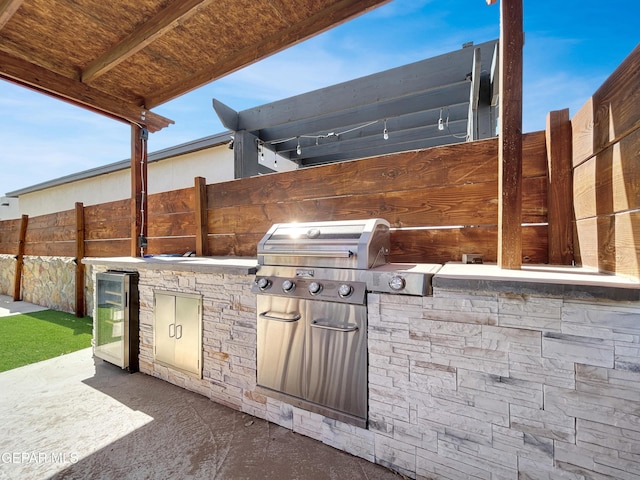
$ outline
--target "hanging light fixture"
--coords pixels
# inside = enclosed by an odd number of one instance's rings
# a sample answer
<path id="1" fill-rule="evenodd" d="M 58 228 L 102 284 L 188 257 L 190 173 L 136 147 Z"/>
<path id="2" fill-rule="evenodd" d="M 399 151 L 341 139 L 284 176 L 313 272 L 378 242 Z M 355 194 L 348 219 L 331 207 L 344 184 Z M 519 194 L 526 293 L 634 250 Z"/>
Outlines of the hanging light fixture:
<path id="1" fill-rule="evenodd" d="M 389 139 L 389 135 L 387 127 L 387 119 L 384 119 L 383 140 L 387 140 Z"/>
<path id="2" fill-rule="evenodd" d="M 438 122 L 438 129 L 439 131 L 443 131 L 444 130 L 443 115 L 443 110 L 441 107 L 440 112 L 440 114 Z"/>
<path id="3" fill-rule="evenodd" d="M 297 144 L 296 151 L 297 155 L 301 155 L 302 152 L 300 143 L 300 139 L 298 136 L 297 140 Z"/>

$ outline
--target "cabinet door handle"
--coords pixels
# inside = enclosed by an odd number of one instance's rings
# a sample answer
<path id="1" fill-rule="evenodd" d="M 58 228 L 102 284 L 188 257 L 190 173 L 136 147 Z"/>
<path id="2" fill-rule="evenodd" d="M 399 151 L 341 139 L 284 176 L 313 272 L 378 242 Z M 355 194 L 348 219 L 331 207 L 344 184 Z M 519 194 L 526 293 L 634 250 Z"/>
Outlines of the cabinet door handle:
<path id="1" fill-rule="evenodd" d="M 182 336 L 182 325 L 180 324 L 181 325 L 176 325 L 176 339 L 180 339 Z"/>
<path id="2" fill-rule="evenodd" d="M 311 323 L 311 327 L 315 328 L 319 328 L 336 331 L 348 333 L 349 332 L 353 332 L 359 330 L 358 325 L 353 323 L 349 323 L 345 325 L 337 325 L 323 319 L 318 320 L 313 320 Z"/>
<path id="3" fill-rule="evenodd" d="M 169 324 L 169 337 L 172 338 L 175 336 L 175 324 L 173 323 L 171 324 Z"/>

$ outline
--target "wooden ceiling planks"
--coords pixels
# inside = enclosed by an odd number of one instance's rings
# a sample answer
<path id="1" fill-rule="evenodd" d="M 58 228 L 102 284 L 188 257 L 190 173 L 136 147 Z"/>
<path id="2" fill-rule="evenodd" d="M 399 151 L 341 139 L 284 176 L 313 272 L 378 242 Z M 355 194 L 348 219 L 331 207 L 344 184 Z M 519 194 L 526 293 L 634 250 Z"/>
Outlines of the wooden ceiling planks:
<path id="1" fill-rule="evenodd" d="M 146 126 L 152 132 L 173 122 L 147 111 L 152 108 L 385 3 L 390 0 L 139 0 L 115 0 L 108 2 L 97 0 L 0 0 L 0 77 L 121 120 Z"/>

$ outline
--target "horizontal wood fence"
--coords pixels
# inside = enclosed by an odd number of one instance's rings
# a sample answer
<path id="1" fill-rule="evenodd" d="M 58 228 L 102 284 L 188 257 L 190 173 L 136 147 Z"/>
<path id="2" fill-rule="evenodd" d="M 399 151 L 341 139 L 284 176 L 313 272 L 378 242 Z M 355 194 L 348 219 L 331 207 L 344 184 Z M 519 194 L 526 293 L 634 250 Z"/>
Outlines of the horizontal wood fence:
<path id="1" fill-rule="evenodd" d="M 632 52 L 572 119 L 573 139 L 574 197 L 577 260 L 583 265 L 635 279 L 640 279 L 640 77 L 640 44 Z"/>
<path id="2" fill-rule="evenodd" d="M 213 256 L 255 256 L 258 242 L 272 224 L 280 222 L 340 220 L 380 217 L 389 221 L 393 227 L 391 257 L 394 262 L 444 263 L 461 259 L 462 253 L 481 253 L 487 261 L 497 261 L 497 154 L 498 144 L 496 139 L 480 141 L 333 164 L 207 185 L 202 178 L 197 178 L 193 187 L 148 196 L 147 254 L 180 254 L 191 251 Z M 127 199 L 93 206 L 78 205 L 72 210 L 20 220 L 0 222 L 0 253 L 17 255 L 20 242 L 20 225 L 26 221 L 23 255 L 84 257 L 129 256 L 131 240 L 131 201 Z M 547 218 L 547 157 L 544 131 L 524 135 L 523 190 L 523 262 L 546 263 L 548 259 Z"/>
<path id="3" fill-rule="evenodd" d="M 257 243 L 273 222 L 314 221 L 378 217 L 387 219 L 392 225 L 391 261 L 398 262 L 442 263 L 461 259 L 463 253 L 484 253 L 486 261 L 496 261 L 497 255 L 498 192 L 497 139 L 434 148 L 298 170 L 284 174 L 265 175 L 207 186 L 208 252 L 213 255 L 255 256 Z M 547 263 L 547 179 L 546 170 L 547 160 L 544 131 L 525 135 L 524 142 L 523 220 L 525 224 L 523 254 L 525 262 Z"/>

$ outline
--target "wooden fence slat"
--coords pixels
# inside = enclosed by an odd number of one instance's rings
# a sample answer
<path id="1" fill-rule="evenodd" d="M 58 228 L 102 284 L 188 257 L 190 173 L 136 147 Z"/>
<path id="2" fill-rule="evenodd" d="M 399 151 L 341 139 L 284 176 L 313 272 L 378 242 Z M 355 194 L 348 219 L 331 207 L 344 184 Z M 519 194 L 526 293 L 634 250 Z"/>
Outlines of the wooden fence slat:
<path id="1" fill-rule="evenodd" d="M 173 214 L 155 215 L 149 214 L 149 224 L 147 230 L 147 238 L 167 236 L 182 236 L 186 235 L 195 236 L 196 230 L 196 226 L 194 223 L 194 215 L 193 210 L 190 212 L 184 212 Z"/>
<path id="2" fill-rule="evenodd" d="M 640 102 L 640 77 L 637 73 L 640 65 L 640 43 L 634 49 L 576 114 L 572 120 L 573 136 L 574 140 L 573 151 L 573 165 L 576 166 L 627 135 L 632 130 L 638 127 L 639 118 L 637 106 Z"/>
<path id="3" fill-rule="evenodd" d="M 195 197 L 193 188 L 185 188 L 183 189 L 175 190 L 153 194 L 148 196 L 148 211 L 149 215 L 158 215 L 193 212 L 195 207 Z"/>
<path id="4" fill-rule="evenodd" d="M 122 217 L 115 216 L 111 221 L 106 221 L 87 223 L 85 218 L 85 240 L 103 240 L 123 238 L 129 238 L 130 230 L 130 222 L 128 218 L 128 208 L 127 210 L 127 215 Z M 127 250 L 123 255 L 128 255 L 129 251 Z"/>
<path id="5" fill-rule="evenodd" d="M 126 238 L 103 240 L 89 240 L 85 242 L 85 257 L 113 257 L 128 256 L 130 251 L 130 239 L 127 236 Z"/>

